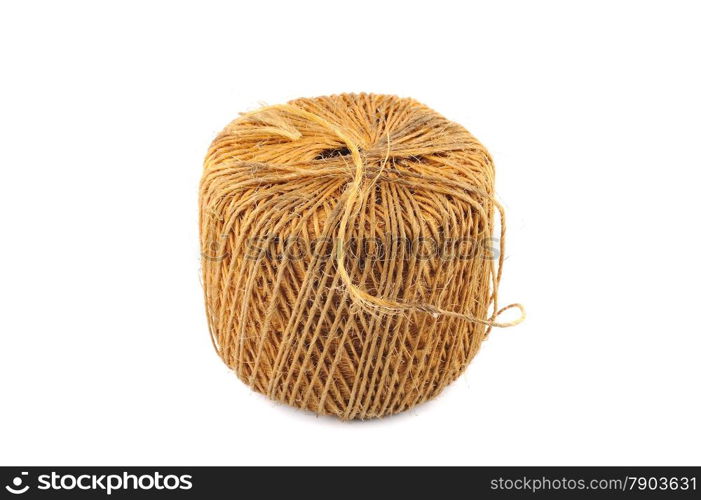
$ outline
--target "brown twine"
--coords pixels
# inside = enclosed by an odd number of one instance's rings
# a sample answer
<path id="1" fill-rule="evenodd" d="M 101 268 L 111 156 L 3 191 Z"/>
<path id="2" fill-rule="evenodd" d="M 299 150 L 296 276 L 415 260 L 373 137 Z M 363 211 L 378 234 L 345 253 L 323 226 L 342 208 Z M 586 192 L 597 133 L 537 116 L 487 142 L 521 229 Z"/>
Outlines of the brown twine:
<path id="1" fill-rule="evenodd" d="M 347 419 L 375 417 L 397 413 L 433 397 L 465 369 L 491 328 L 515 326 L 526 317 L 520 303 L 497 309 L 497 292 L 503 267 L 505 224 L 503 207 L 493 198 L 494 171 L 490 154 L 467 131 L 414 100 L 374 94 L 345 94 L 293 101 L 243 114 L 220 133 L 208 151 L 200 192 L 200 222 L 203 282 L 210 330 L 218 354 L 248 385 L 272 398 L 302 408 Z M 499 214 L 498 256 L 418 255 L 406 241 L 461 242 L 491 242 L 494 208 Z M 375 241 L 386 238 L 384 256 L 354 255 L 347 250 L 351 242 Z M 520 319 L 497 323 L 496 318 L 509 308 L 519 308 Z M 330 242 L 328 256 L 315 250 L 314 242 Z M 291 242 L 301 245 L 301 253 L 290 254 Z"/>

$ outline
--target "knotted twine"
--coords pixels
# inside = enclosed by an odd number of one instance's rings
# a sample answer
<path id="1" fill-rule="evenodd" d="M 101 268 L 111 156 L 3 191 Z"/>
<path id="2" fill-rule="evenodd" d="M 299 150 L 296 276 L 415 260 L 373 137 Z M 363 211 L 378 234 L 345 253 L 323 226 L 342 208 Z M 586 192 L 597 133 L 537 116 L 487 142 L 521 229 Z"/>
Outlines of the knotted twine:
<path id="1" fill-rule="evenodd" d="M 503 207 L 493 198 L 494 170 L 490 154 L 468 131 L 414 100 L 385 95 L 343 94 L 263 107 L 233 120 L 213 141 L 206 158 L 200 190 L 200 230 L 203 282 L 210 333 L 219 357 L 255 390 L 294 406 L 347 419 L 378 417 L 400 412 L 435 396 L 464 370 L 492 328 L 519 324 L 526 315 L 520 303 L 497 308 L 497 294 L 504 258 L 505 217 Z M 509 308 L 519 308 L 522 317 L 507 323 L 495 319 Z M 499 238 L 493 240 L 495 209 L 499 216 Z M 383 251 L 367 252 L 368 241 Z M 428 241 L 433 252 L 418 251 Z M 471 251 L 456 252 L 467 243 Z"/>

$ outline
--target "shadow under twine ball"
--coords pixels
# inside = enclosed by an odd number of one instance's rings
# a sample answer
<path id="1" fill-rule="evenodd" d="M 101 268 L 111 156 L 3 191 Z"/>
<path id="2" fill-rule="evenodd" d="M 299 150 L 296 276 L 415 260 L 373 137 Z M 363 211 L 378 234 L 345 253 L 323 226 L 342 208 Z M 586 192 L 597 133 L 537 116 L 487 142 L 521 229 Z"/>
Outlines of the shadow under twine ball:
<path id="1" fill-rule="evenodd" d="M 209 326 L 214 346 L 222 359 L 249 386 L 275 400 L 325 415 L 334 415 L 343 419 L 363 419 L 399 413 L 434 397 L 464 371 L 492 327 L 512 326 L 523 320 L 524 310 L 518 303 L 499 310 L 496 297 L 502 269 L 505 224 L 503 210 L 494 198 L 494 168 L 489 153 L 468 131 L 413 99 L 371 94 L 344 94 L 297 100 L 240 115 L 215 138 L 207 154 L 200 190 L 200 229 L 203 282 Z M 505 323 L 496 321 L 501 312 L 513 306 L 521 310 L 521 318 Z"/>

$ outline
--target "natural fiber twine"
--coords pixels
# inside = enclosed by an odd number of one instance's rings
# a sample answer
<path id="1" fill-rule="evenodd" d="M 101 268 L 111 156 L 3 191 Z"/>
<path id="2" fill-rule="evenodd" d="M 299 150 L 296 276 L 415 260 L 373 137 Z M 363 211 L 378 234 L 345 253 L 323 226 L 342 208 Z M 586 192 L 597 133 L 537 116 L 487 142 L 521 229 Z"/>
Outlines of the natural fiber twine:
<path id="1" fill-rule="evenodd" d="M 463 372 L 491 328 L 511 326 L 521 322 L 525 314 L 519 303 L 497 309 L 497 291 L 502 271 L 505 226 L 503 208 L 494 200 L 494 169 L 489 153 L 468 131 L 412 99 L 370 94 L 347 94 L 300 100 L 247 113 L 230 123 L 212 143 L 206 158 L 200 193 L 200 218 L 203 281 L 210 332 L 218 353 L 246 384 L 276 400 L 315 412 L 354 420 L 398 413 L 433 397 Z M 498 323 L 499 313 L 512 307 L 522 310 L 519 320 Z M 453 251 L 460 246 L 486 250 L 490 241 L 492 249 L 468 254 Z M 499 237 L 494 239 L 494 212 L 499 214 Z M 432 251 L 417 251 L 429 241 Z M 367 251 L 367 242 L 373 242 L 375 251 Z"/>

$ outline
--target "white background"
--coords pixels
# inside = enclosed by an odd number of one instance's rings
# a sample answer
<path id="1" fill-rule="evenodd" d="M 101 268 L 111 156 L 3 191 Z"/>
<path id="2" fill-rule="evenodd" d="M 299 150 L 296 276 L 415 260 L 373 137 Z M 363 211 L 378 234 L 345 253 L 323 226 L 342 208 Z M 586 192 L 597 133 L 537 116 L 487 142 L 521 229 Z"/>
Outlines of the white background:
<path id="1" fill-rule="evenodd" d="M 699 184 L 701 180 L 700 13 L 694 2 L 480 2 L 250 2 L 182 4 L 175 2 L 42 2 L 4 3 L 0 13 L 0 300 L 0 463 L 4 465 L 467 464 L 496 465 L 537 464 L 586 465 L 701 464 L 699 269 Z M 497 194 L 508 210 L 507 254 L 501 300 L 524 302 L 530 315 L 521 327 L 494 331 L 465 375 L 433 401 L 399 416 L 377 421 L 345 423 L 288 409 L 250 391 L 219 361 L 208 339 L 199 274 L 197 191 L 205 151 L 216 133 L 241 111 L 294 98 L 363 90 L 414 97 L 468 128 L 493 154 L 497 169 Z"/>

